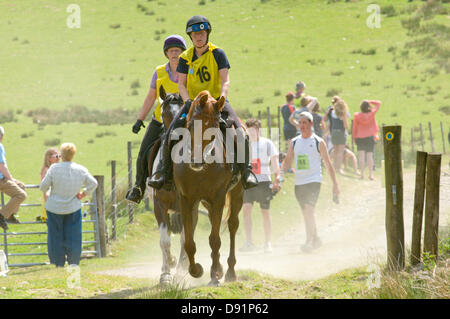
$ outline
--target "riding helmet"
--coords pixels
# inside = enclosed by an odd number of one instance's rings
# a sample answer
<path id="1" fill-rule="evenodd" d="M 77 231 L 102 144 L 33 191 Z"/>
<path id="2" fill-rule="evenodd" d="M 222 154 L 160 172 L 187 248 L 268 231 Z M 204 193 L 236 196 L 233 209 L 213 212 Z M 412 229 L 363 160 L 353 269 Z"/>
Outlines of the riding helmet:
<path id="1" fill-rule="evenodd" d="M 182 36 L 178 35 L 170 35 L 165 39 L 163 49 L 165 55 L 167 56 L 166 52 L 167 52 L 168 49 L 175 47 L 181 48 L 183 51 L 186 50 L 186 46 L 185 41 Z"/>
<path id="2" fill-rule="evenodd" d="M 212 29 L 211 25 L 209 21 L 206 17 L 198 15 L 197 15 L 192 17 L 187 21 L 186 28 L 186 33 L 190 36 L 191 31 L 192 32 L 197 32 L 199 31 L 206 30 L 208 34 L 208 36 Z"/>

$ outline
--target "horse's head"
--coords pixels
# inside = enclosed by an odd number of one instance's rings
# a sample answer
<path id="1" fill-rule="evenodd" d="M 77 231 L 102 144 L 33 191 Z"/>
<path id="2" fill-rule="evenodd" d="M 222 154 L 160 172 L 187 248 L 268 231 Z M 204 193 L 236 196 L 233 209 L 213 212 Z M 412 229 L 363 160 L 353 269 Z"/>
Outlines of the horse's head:
<path id="1" fill-rule="evenodd" d="M 191 139 L 191 149 L 194 150 L 200 148 L 202 152 L 208 144 L 210 144 L 214 138 L 214 133 L 210 137 L 204 136 L 210 134 L 204 134 L 206 130 L 213 128 L 217 129 L 212 132 L 220 132 L 219 125 L 220 113 L 225 103 L 225 99 L 222 95 L 218 101 L 212 97 L 208 91 L 202 91 L 197 96 L 192 103 L 189 113 L 187 116 L 187 127 L 190 133 Z M 202 135 L 195 138 L 195 134 L 201 134 Z M 194 164 L 193 168 L 200 166 Z M 199 127 L 201 127 L 201 133 L 199 128 Z"/>
<path id="2" fill-rule="evenodd" d="M 173 119 L 184 104 L 181 97 L 178 93 L 172 94 L 174 93 L 167 93 L 161 84 L 159 95 L 162 100 L 161 104 L 162 114 L 163 123 L 166 130 L 167 130 L 169 126 Z"/>

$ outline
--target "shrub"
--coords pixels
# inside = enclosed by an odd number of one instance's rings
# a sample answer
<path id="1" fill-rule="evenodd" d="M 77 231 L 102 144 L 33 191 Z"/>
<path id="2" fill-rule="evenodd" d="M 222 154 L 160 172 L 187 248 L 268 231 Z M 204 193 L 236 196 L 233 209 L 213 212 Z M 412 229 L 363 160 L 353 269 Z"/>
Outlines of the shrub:
<path id="1" fill-rule="evenodd" d="M 281 95 L 281 91 L 279 90 L 275 90 L 274 92 L 274 96 L 280 96 Z"/>
<path id="2" fill-rule="evenodd" d="M 263 97 L 259 97 L 255 98 L 252 102 L 254 104 L 262 104 L 264 100 Z"/>
<path id="3" fill-rule="evenodd" d="M 334 76 L 340 76 L 344 73 L 341 71 L 337 71 L 335 72 L 331 72 L 331 75 Z"/>
<path id="4" fill-rule="evenodd" d="M 134 89 L 142 87 L 141 86 L 139 80 L 136 80 L 132 82 L 130 88 Z"/>
<path id="5" fill-rule="evenodd" d="M 44 141 L 44 145 L 47 146 L 51 147 L 54 146 L 59 146 L 60 144 L 61 143 L 59 138 L 54 138 L 52 139 L 48 139 Z"/>
<path id="6" fill-rule="evenodd" d="M 445 114 L 446 115 L 450 115 L 450 106 L 443 106 L 439 108 L 439 111 Z"/>
<path id="7" fill-rule="evenodd" d="M 383 70 L 383 65 L 377 65 L 376 68 L 376 70 L 380 71 Z"/>
<path id="8" fill-rule="evenodd" d="M 363 81 L 359 84 L 361 84 L 361 86 L 370 86 L 371 84 L 371 82 L 369 81 Z"/>
<path id="9" fill-rule="evenodd" d="M 109 26 L 109 27 L 113 29 L 117 29 L 121 27 L 121 24 L 113 24 Z"/>
<path id="10" fill-rule="evenodd" d="M 396 9 L 391 5 L 387 5 L 389 6 L 385 6 L 381 7 L 381 8 L 380 12 L 388 17 L 392 17 L 397 15 Z"/>
<path id="11" fill-rule="evenodd" d="M 336 95 L 339 95 L 341 91 L 341 89 L 338 89 L 332 88 L 328 90 L 326 94 L 326 97 L 332 97 Z"/>

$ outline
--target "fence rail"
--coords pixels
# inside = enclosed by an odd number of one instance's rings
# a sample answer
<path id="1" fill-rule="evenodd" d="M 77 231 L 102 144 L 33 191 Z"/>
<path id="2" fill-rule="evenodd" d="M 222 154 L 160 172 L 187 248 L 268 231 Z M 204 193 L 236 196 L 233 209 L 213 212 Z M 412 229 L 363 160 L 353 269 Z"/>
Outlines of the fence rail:
<path id="1" fill-rule="evenodd" d="M 8 247 L 29 246 L 47 246 L 47 242 L 29 242 L 25 241 L 21 242 L 8 242 L 9 237 L 16 237 L 34 235 L 47 235 L 48 231 L 35 231 L 13 232 L 7 232 L 3 231 L 0 235 L 3 235 L 3 243 L 0 243 L 0 248 L 4 249 L 8 265 L 8 267 L 24 267 L 49 264 L 49 262 L 11 263 L 9 263 L 9 257 L 41 256 L 48 256 L 48 252 L 19 252 L 12 253 L 8 251 Z M 102 251 L 100 245 L 100 237 L 99 216 L 96 192 L 93 196 L 92 202 L 82 203 L 82 209 L 87 206 L 90 210 L 90 214 L 91 219 L 82 219 L 82 225 L 88 223 L 94 223 L 94 230 L 82 230 L 82 234 L 94 234 L 95 240 L 90 240 L 82 241 L 82 245 L 95 245 L 95 250 L 82 250 L 82 257 L 88 255 L 94 254 L 98 257 L 102 257 Z M 45 224 L 45 222 L 39 221 L 25 221 L 16 226 L 28 225 Z M 20 205 L 21 208 L 32 207 L 42 207 L 42 204 L 25 204 Z M 26 184 L 25 189 L 38 189 L 40 185 Z M 0 191 L 1 197 L 1 207 L 3 208 L 5 205 L 4 193 Z M 83 211 L 83 217 L 88 216 L 88 211 Z M 97 175 L 95 179 L 99 179 Z"/>

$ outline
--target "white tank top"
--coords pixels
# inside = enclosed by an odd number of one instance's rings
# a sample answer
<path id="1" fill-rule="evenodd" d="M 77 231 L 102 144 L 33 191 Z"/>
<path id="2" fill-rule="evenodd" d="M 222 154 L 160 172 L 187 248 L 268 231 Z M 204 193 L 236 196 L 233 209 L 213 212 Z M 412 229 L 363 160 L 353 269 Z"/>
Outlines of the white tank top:
<path id="1" fill-rule="evenodd" d="M 304 138 L 300 135 L 292 139 L 294 147 L 293 152 L 294 150 L 295 185 L 301 185 L 316 182 L 321 182 L 322 178 L 321 157 L 319 151 L 319 145 L 322 140 L 320 137 L 313 133 L 309 138 Z"/>

